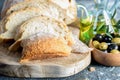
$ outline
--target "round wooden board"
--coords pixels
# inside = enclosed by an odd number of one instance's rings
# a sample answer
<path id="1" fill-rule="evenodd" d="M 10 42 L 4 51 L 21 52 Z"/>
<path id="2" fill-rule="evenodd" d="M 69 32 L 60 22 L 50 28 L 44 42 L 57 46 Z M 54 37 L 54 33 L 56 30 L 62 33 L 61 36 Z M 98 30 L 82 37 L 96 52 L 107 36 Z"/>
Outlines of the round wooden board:
<path id="1" fill-rule="evenodd" d="M 62 57 L 50 59 L 47 59 L 40 61 L 41 60 L 31 61 L 27 63 L 21 64 L 19 63 L 20 55 L 22 53 L 16 52 L 9 52 L 6 47 L 6 45 L 1 44 L 0 47 L 0 74 L 7 75 L 7 76 L 20 77 L 29 77 L 36 78 L 40 77 L 41 78 L 50 77 L 54 78 L 55 77 L 65 77 L 73 75 L 83 70 L 84 69 L 89 65 L 91 60 L 91 56 L 90 52 L 88 53 L 83 54 L 79 53 L 72 53 L 70 56 L 66 57 Z"/>

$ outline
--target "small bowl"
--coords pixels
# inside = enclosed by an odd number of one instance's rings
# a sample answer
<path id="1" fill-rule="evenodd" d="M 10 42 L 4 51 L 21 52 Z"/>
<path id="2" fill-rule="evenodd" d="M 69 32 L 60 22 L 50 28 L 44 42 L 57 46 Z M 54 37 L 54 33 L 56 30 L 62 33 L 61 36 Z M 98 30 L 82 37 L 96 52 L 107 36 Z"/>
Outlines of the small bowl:
<path id="1" fill-rule="evenodd" d="M 97 62 L 104 65 L 109 66 L 120 66 L 120 53 L 113 54 L 111 53 L 106 53 L 95 48 L 92 43 L 92 39 L 89 44 L 89 47 L 93 48 L 92 55 L 92 56 L 96 62 Z"/>

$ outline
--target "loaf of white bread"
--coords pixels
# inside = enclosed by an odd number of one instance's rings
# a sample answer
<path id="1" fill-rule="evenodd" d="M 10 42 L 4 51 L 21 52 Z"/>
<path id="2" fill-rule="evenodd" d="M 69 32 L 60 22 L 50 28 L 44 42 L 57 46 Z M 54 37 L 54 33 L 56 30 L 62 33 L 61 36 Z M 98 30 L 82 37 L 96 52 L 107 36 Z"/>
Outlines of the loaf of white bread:
<path id="1" fill-rule="evenodd" d="M 75 2 L 75 0 L 22 0 L 22 2 L 12 5 L 10 8 L 6 9 L 5 10 L 5 14 L 3 18 L 0 22 L 0 42 L 4 42 L 4 40 L 8 41 L 11 40 L 15 40 L 15 41 L 9 48 L 10 51 L 15 51 L 19 49 L 19 47 L 22 47 L 23 48 L 22 53 L 22 57 L 20 60 L 20 62 L 25 62 L 31 60 L 51 58 L 63 56 L 69 56 L 71 52 L 84 53 L 91 51 L 91 49 L 89 48 L 83 43 L 79 40 L 77 36 L 79 33 L 75 35 L 75 34 L 70 31 L 67 25 L 70 24 L 76 20 L 77 16 L 77 10 Z M 72 32 L 77 32 L 75 31 L 74 31 Z"/>
<path id="2" fill-rule="evenodd" d="M 4 7 L 3 8 L 3 10 L 1 14 L 4 15 L 1 17 L 3 17 L 10 14 L 11 13 L 15 11 L 17 11 L 21 9 L 23 9 L 27 7 L 35 7 L 47 10 L 45 9 L 46 7 L 52 11 L 57 13 L 59 16 L 61 13 L 60 8 L 61 9 L 62 9 L 63 12 L 62 13 L 64 13 L 65 17 L 64 20 L 68 23 L 74 22 L 76 20 L 77 14 L 77 9 L 76 5 L 75 0 L 8 0 L 10 1 L 6 0 L 8 1 L 4 3 L 7 5 L 3 5 L 5 6 L 9 6 L 7 7 L 5 7 L 5 10 Z M 57 11 L 55 7 L 57 7 L 58 10 Z M 70 18 L 69 20 L 65 20 L 69 18 Z M 52 7 L 51 5 L 52 3 Z M 18 4 L 15 4 L 16 3 Z M 45 3 L 47 4 L 44 4 Z M 12 5 L 14 6 L 11 6 Z M 71 19 L 73 20 L 70 20 Z"/>
<path id="3" fill-rule="evenodd" d="M 15 29 L 21 24 L 25 21 L 35 16 L 42 15 L 48 16 L 54 18 L 58 20 L 63 21 L 67 24 L 69 24 L 75 21 L 75 20 L 77 16 L 76 6 L 74 5 L 72 6 L 74 7 L 71 6 L 63 8 L 60 6 L 54 3 L 58 3 L 54 1 L 55 2 L 53 2 L 49 0 L 30 0 L 32 1 L 28 1 L 22 2 L 12 6 L 6 11 L 9 11 L 5 13 L 10 15 L 5 15 L 7 16 L 3 18 L 6 18 L 1 21 L 4 21 L 0 23 L 2 23 L 1 26 L 3 31 L 0 32 L 4 32 L 0 35 L 0 42 L 1 42 L 5 39 L 13 39 L 15 33 Z M 73 3 L 75 4 L 74 1 L 74 0 L 73 1 L 71 0 L 71 2 L 68 3 L 74 2 Z M 61 0 L 57 0 L 55 1 L 59 1 Z M 4 28 L 3 28 L 2 26 L 4 26 Z M 19 17 L 21 18 L 18 18 Z"/>

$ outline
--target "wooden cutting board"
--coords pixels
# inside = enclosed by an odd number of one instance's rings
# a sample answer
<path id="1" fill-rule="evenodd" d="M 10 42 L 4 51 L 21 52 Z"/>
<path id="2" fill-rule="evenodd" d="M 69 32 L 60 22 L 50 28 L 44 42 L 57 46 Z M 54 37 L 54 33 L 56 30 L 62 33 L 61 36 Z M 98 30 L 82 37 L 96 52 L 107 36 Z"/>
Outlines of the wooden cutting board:
<path id="1" fill-rule="evenodd" d="M 9 52 L 6 47 L 8 45 L 2 44 L 0 44 L 0 74 L 7 75 L 7 76 L 22 77 L 30 77 L 34 78 L 38 77 L 42 78 L 49 77 L 55 78 L 53 77 L 65 77 L 73 75 L 81 71 L 87 67 L 90 63 L 91 59 L 91 54 L 89 53 L 82 54 L 80 53 L 73 53 L 69 56 L 68 57 L 64 57 L 49 59 L 44 60 L 40 61 L 41 60 L 32 61 L 27 63 L 21 64 L 18 62 L 20 58 L 20 54 L 22 53 L 18 52 Z"/>

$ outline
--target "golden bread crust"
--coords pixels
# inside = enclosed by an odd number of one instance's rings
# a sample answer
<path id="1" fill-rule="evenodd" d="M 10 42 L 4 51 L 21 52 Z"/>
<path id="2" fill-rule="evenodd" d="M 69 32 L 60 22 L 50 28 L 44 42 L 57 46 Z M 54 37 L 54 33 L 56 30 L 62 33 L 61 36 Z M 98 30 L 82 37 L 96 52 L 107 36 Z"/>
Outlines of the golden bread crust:
<path id="1" fill-rule="evenodd" d="M 20 61 L 21 62 L 28 61 L 26 60 L 30 61 L 28 60 L 34 60 L 39 59 L 39 60 L 47 58 L 50 58 L 64 56 L 68 56 L 71 52 L 71 47 L 70 47 L 65 43 L 64 39 L 58 38 L 42 38 L 44 39 L 40 39 L 30 40 L 32 41 L 28 40 L 24 42 L 23 41 L 23 45 L 25 43 L 27 44 L 23 46 L 23 51 L 22 53 L 23 55 Z"/>

